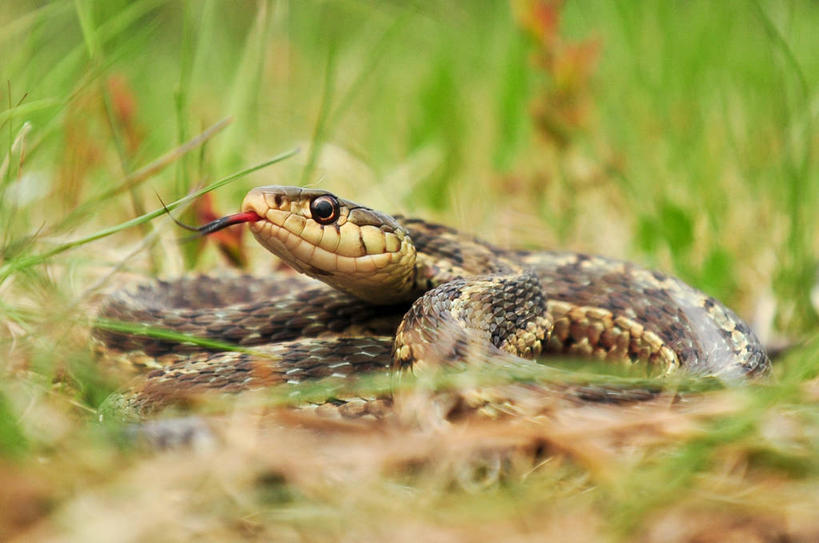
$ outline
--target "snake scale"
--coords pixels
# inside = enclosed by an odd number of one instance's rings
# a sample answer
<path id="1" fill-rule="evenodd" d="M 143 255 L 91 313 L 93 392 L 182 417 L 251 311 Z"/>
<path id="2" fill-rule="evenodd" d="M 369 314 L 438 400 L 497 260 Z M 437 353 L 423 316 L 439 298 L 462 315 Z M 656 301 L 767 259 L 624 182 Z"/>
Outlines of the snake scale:
<path id="1" fill-rule="evenodd" d="M 187 342 L 100 327 L 93 334 L 107 357 L 124 359 L 146 375 L 121 401 L 141 416 L 185 396 L 211 390 L 230 392 L 332 376 L 345 378 L 388 368 L 397 375 L 484 361 L 538 357 L 549 352 L 631 363 L 642 362 L 664 376 L 680 370 L 732 382 L 769 373 L 770 361 L 751 328 L 723 304 L 677 279 L 624 261 L 569 252 L 534 252 L 499 248 L 448 227 L 402 216 L 390 216 L 317 189 L 271 186 L 254 188 L 245 196 L 240 212 L 199 228 L 203 234 L 234 224 L 247 223 L 258 242 L 303 275 L 275 274 L 268 277 L 191 277 L 151 283 L 113 293 L 102 305 L 99 319 L 140 324 L 240 346 L 242 351 L 217 351 Z M 343 414 L 352 417 L 389 408 L 389 398 L 355 403 L 336 402 Z"/>

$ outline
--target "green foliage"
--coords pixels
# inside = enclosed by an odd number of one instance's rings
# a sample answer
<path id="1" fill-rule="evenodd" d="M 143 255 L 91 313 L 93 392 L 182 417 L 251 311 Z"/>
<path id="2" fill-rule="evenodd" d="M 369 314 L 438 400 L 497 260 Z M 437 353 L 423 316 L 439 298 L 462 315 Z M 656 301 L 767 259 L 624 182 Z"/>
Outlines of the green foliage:
<path id="1" fill-rule="evenodd" d="M 48 501 L 67 505 L 89 485 L 108 497 L 136 492 L 106 485 L 139 462 L 110 444 L 98 429 L 95 407 L 128 378 L 103 372 L 86 344 L 99 293 L 124 281 L 117 272 L 171 275 L 185 268 L 208 272 L 226 265 L 209 246 L 179 246 L 156 194 L 179 212 L 197 195 L 213 190 L 214 208 L 224 214 L 234 211 L 249 186 L 265 184 L 319 184 L 364 203 L 445 222 L 503 243 L 598 252 L 659 267 L 720 298 L 771 337 L 796 343 L 776 366 L 776 380 L 732 392 L 678 383 L 682 391 L 720 398 L 732 405 L 670 434 L 606 473 L 568 445 L 585 436 L 543 438 L 575 461 L 549 461 L 525 477 L 473 495 L 444 484 L 423 486 L 439 472 L 416 465 L 404 479 L 381 476 L 360 485 L 381 492 L 371 500 L 351 491 L 342 501 L 335 485 L 281 475 L 292 460 L 248 458 L 243 473 L 209 474 L 232 464 L 221 458 L 200 478 L 179 483 L 212 509 L 193 518 L 227 518 L 232 529 L 261 538 L 282 527 L 310 540 L 312 534 L 349 537 L 346 531 L 406 510 L 426 526 L 540 525 L 544 510 L 591 518 L 626 541 L 667 510 L 732 506 L 739 515 L 763 510 L 748 495 L 777 493 L 773 515 L 815 505 L 819 451 L 816 379 L 819 375 L 819 317 L 810 298 L 819 266 L 819 175 L 816 130 L 819 4 L 805 0 L 734 3 L 706 1 L 643 2 L 577 0 L 570 2 L 392 2 L 89 0 L 0 2 L 0 453 L 47 485 Z M 560 365 L 555 380 L 636 382 L 630 377 Z M 336 384 L 305 384 L 300 397 L 318 401 L 335 396 Z M 362 393 L 384 392 L 392 382 L 362 382 Z M 270 405 L 293 403 L 288 390 L 271 393 Z M 755 317 L 770 303 L 776 308 L 773 325 Z M 87 525 L 70 521 L 78 509 L 64 505 L 62 526 Z M 252 253 L 255 270 L 268 269 L 267 255 Z M 187 457 L 163 474 L 186 474 Z M 367 466 L 372 458 L 363 453 L 352 465 Z M 2 507 L 0 533 L 10 523 Z M 181 217 L 195 223 L 198 209 Z"/>
<path id="2" fill-rule="evenodd" d="M 10 403 L 1 390 L 0 393 L 0 456 L 6 457 L 19 458 L 27 451 L 27 441 L 24 433 L 18 422 L 17 416 Z"/>

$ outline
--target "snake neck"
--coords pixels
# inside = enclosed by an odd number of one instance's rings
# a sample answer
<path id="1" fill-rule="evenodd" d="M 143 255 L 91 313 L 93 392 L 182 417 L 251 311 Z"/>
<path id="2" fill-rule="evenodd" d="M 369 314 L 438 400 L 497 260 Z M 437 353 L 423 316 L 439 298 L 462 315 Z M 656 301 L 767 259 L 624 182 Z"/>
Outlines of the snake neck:
<path id="1" fill-rule="evenodd" d="M 396 221 L 404 227 L 412 241 L 416 252 L 411 296 L 412 300 L 422 295 L 427 291 L 453 280 L 491 274 L 519 271 L 520 267 L 512 252 L 495 247 L 483 241 L 443 225 L 427 222 L 423 220 L 395 215 Z"/>
<path id="2" fill-rule="evenodd" d="M 521 270 L 512 254 L 445 226 L 399 216 L 391 216 L 338 197 L 324 190 L 295 187 L 270 186 L 254 188 L 245 196 L 239 216 L 242 221 L 249 221 L 251 232 L 261 244 L 298 271 L 369 303 L 387 305 L 410 302 L 429 290 L 454 279 Z"/>

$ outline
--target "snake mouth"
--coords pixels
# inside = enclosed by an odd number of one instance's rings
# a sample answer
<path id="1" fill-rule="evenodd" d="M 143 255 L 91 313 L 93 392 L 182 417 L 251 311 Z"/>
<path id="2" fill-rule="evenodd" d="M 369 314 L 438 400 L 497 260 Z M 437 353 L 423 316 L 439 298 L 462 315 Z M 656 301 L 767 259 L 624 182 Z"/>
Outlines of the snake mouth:
<path id="1" fill-rule="evenodd" d="M 242 205 L 242 214 L 260 217 L 249 225 L 252 233 L 259 243 L 298 271 L 305 273 L 364 299 L 378 303 L 387 303 L 406 298 L 414 277 L 415 249 L 405 229 L 392 217 L 339 198 L 323 190 L 292 187 L 269 186 L 255 188 L 246 195 Z"/>
<path id="2" fill-rule="evenodd" d="M 390 304 L 409 299 L 415 288 L 415 268 L 416 252 L 408 233 L 394 218 L 337 197 L 325 191 L 295 187 L 268 186 L 252 189 L 244 199 L 240 213 L 223 217 L 197 228 L 180 225 L 204 236 L 235 224 L 248 223 L 251 231 L 258 242 L 296 270 L 321 280 L 330 285 L 364 300 L 378 304 Z"/>

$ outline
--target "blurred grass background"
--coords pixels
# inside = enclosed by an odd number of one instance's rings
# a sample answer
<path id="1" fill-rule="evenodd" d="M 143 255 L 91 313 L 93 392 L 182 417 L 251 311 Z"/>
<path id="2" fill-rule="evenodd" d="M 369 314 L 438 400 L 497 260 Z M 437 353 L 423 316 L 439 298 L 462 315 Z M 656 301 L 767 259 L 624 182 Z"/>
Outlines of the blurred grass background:
<path id="1" fill-rule="evenodd" d="M 418 533 L 457 540 L 477 536 L 464 528 L 490 516 L 491 534 L 573 533 L 578 540 L 663 537 L 658 509 L 705 526 L 714 519 L 687 508 L 698 500 L 730 509 L 728 528 L 750 525 L 756 535 L 788 531 L 796 539 L 818 527 L 803 520 L 801 507 L 818 505 L 819 439 L 815 380 L 819 366 L 817 259 L 819 252 L 819 173 L 817 169 L 819 96 L 819 5 L 810 1 L 664 2 L 522 0 L 465 2 L 84 0 L 44 2 L 22 0 L 0 4 L 0 376 L 0 537 L 64 534 L 91 537 L 73 521 L 103 528 L 109 512 L 105 496 L 136 493 L 140 478 L 173 471 L 185 455 L 143 461 L 112 446 L 95 422 L 94 408 L 124 380 L 100 372 L 86 344 L 91 315 L 101 292 L 141 276 L 220 269 L 237 262 L 261 273 L 272 265 L 262 250 L 236 236 L 208 246 L 178 245 L 179 231 L 164 218 L 88 243 L 73 244 L 159 207 L 158 194 L 165 202 L 299 146 L 298 155 L 239 179 L 201 200 L 182 216 L 192 222 L 234 211 L 249 187 L 265 184 L 318 185 L 381 210 L 413 214 L 468 230 L 503 245 L 572 249 L 631 259 L 675 274 L 736 308 L 769 344 L 797 342 L 777 368 L 777 382 L 742 392 L 747 410 L 713 421 L 605 477 L 567 464 L 546 466 L 529 479 L 476 495 L 441 487 L 424 500 L 424 480 L 404 488 L 387 477 L 365 486 L 373 495 L 354 499 L 358 520 L 327 486 L 316 496 L 295 485 L 272 481 L 274 499 L 213 483 L 199 498 L 199 507 L 170 538 L 212 533 L 253 539 L 283 530 L 291 540 L 343 539 L 346 532 L 375 540 L 393 536 L 374 516 L 402 524 L 407 539 Z M 228 116 L 232 122 L 184 154 L 179 147 Z M 190 497 L 206 477 L 201 473 L 164 490 Z M 767 492 L 776 495 L 781 511 L 757 526 Z M 787 419 L 787 436 L 769 437 L 771 420 Z M 135 539 L 154 534 L 131 519 Z M 731 499 L 715 489 L 731 477 Z M 161 167 L 144 170 L 169 152 Z"/>

